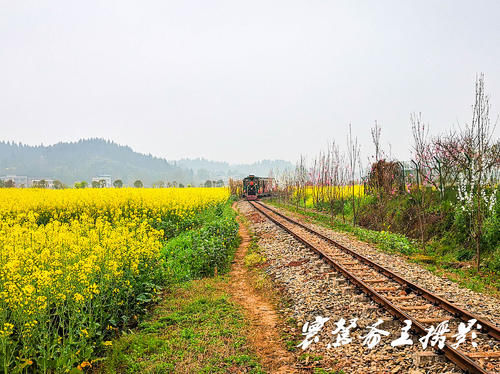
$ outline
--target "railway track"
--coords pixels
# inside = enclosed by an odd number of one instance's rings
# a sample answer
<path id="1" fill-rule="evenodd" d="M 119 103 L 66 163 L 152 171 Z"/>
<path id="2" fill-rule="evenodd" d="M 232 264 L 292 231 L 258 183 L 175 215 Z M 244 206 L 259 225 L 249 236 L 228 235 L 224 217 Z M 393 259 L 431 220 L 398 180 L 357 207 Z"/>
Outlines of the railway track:
<path id="1" fill-rule="evenodd" d="M 458 307 L 437 295 L 402 277 L 356 252 L 268 206 L 260 202 L 250 202 L 254 209 L 291 235 L 297 240 L 318 254 L 346 278 L 396 318 L 402 321 L 407 320 L 412 321 L 411 330 L 419 336 L 427 335 L 427 329 L 441 322 L 448 321 L 451 333 L 445 335 L 447 339 L 452 339 L 452 334 L 456 332 L 460 323 L 467 325 L 468 321 L 474 319 L 481 327 L 474 340 L 475 347 L 468 341 L 455 348 L 452 343 L 445 342 L 441 350 L 437 344 L 432 347 L 468 373 L 500 373 L 500 328 L 494 324 L 468 311 Z"/>

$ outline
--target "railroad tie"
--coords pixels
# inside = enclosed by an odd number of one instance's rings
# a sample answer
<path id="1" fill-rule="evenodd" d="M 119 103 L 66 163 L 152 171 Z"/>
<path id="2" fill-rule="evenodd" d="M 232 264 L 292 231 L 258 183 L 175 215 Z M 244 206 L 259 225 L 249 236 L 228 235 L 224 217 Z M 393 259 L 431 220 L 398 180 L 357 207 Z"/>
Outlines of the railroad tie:
<path id="1" fill-rule="evenodd" d="M 408 295 L 404 296 L 389 296 L 387 297 L 388 299 L 393 301 L 402 300 L 408 300 L 412 299 L 416 297 L 415 295 Z"/>
<path id="2" fill-rule="evenodd" d="M 452 317 L 436 317 L 432 318 L 417 318 L 417 320 L 419 323 L 423 323 L 427 324 L 432 323 L 440 323 L 446 321 L 448 321 L 452 319 Z"/>
<path id="3" fill-rule="evenodd" d="M 415 306 L 397 306 L 402 310 L 410 311 L 413 310 L 426 310 L 432 306 L 431 304 L 425 304 L 427 305 Z"/>
<path id="4" fill-rule="evenodd" d="M 468 356 L 472 358 L 481 358 L 488 359 L 488 358 L 492 359 L 496 358 L 500 358 L 500 351 L 493 351 L 473 352 L 465 352 L 461 351 L 463 354 Z"/>
<path id="5" fill-rule="evenodd" d="M 444 361 L 444 357 L 443 355 L 439 355 L 433 352 L 426 351 L 422 351 L 420 352 L 416 352 L 413 356 L 413 364 L 417 367 L 422 367 L 429 364 L 429 363 L 433 363 L 437 362 Z"/>
<path id="6" fill-rule="evenodd" d="M 373 289 L 377 292 L 396 291 L 399 289 L 397 287 L 378 287 Z"/>

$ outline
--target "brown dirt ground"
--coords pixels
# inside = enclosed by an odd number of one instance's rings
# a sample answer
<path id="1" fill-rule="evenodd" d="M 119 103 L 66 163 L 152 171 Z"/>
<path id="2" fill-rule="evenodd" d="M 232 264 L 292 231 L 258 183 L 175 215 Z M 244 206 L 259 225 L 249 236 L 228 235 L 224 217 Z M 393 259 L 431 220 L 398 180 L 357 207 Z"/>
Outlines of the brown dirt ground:
<path id="1" fill-rule="evenodd" d="M 244 261 L 251 239 L 246 227 L 239 220 L 240 226 L 239 231 L 242 241 L 235 255 L 231 272 L 230 273 L 229 292 L 237 303 L 241 305 L 250 324 L 250 336 L 248 337 L 251 344 L 260 358 L 263 368 L 270 373 L 293 373 L 298 372 L 293 365 L 294 359 L 293 355 L 283 347 L 280 340 L 278 324 L 279 320 L 278 316 L 272 305 L 266 298 L 259 294 L 251 284 L 249 271 Z M 237 210 L 235 204 L 233 204 L 233 209 Z"/>

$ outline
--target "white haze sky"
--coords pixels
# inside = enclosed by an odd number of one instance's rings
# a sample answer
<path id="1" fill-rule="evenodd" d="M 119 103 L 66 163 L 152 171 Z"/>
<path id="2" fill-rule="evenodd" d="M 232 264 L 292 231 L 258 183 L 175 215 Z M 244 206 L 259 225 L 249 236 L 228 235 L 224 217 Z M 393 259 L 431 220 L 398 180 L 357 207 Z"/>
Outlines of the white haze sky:
<path id="1" fill-rule="evenodd" d="M 372 151 L 369 129 L 377 119 L 382 127 L 382 141 L 387 152 L 391 143 L 393 156 L 406 160 L 410 154 L 410 113 L 420 111 L 434 134 L 470 120 L 475 74 L 484 71 L 487 92 L 491 95 L 493 120 L 500 110 L 500 1 L 432 1 L 268 1 L 124 1 L 44 1 L 0 0 L 0 139 L 33 144 L 48 144 L 91 137 L 102 137 L 130 146 L 137 151 L 171 159 L 198 157 L 233 162 L 250 162 L 265 158 L 295 161 L 301 152 L 311 156 L 333 138 L 344 145 L 349 122 L 361 142 L 364 160 Z"/>

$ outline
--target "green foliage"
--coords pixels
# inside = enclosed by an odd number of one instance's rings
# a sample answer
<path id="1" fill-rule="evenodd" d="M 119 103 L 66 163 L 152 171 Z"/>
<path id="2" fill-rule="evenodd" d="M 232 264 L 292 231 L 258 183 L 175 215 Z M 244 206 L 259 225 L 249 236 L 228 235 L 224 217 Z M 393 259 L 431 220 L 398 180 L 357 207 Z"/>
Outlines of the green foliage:
<path id="1" fill-rule="evenodd" d="M 456 205 L 452 215 L 453 221 L 452 228 L 445 236 L 448 241 L 456 245 L 459 249 L 460 258 L 467 260 L 472 258 L 475 254 L 475 250 L 473 247 L 473 242 L 470 236 L 470 220 L 466 212 L 460 206 Z M 497 187 L 497 198 L 495 204 L 487 216 L 483 223 L 482 230 L 483 234 L 481 242 L 481 248 L 487 259 L 486 264 L 490 269 L 492 265 L 488 260 L 495 261 L 495 254 L 500 247 L 500 191 Z M 500 270 L 500 267 L 495 269 Z"/>
<path id="2" fill-rule="evenodd" d="M 461 262 L 472 260 L 475 254 L 468 240 L 467 223 L 464 217 L 456 210 L 452 201 L 442 201 L 436 200 L 427 209 L 427 214 L 434 220 L 428 232 L 433 234 L 427 244 L 425 254 L 419 242 L 407 236 L 410 231 L 410 226 L 405 227 L 404 222 L 411 218 L 413 201 L 408 193 L 396 196 L 378 208 L 384 220 L 380 223 L 379 230 L 373 230 L 350 224 L 348 219 L 344 225 L 341 216 L 337 215 L 332 222 L 328 214 L 312 210 L 303 211 L 299 208 L 300 213 L 312 218 L 317 222 L 333 229 L 354 234 L 358 239 L 376 244 L 378 248 L 390 253 L 400 253 L 410 256 L 411 260 L 422 264 L 431 271 L 444 276 L 472 290 L 482 290 L 492 293 L 497 293 L 500 288 L 500 228 L 499 218 L 500 209 L 498 197 L 494 208 L 496 213 L 489 216 L 484 223 L 483 248 L 486 248 L 483 258 L 483 267 L 481 274 Z M 367 211 L 372 212 L 376 209 L 376 200 L 371 200 L 369 204 L 365 204 L 363 214 L 367 220 Z M 282 205 L 273 200 L 272 204 L 295 212 L 295 205 Z M 391 232 L 394 230 L 402 230 L 403 233 Z"/>
<path id="3" fill-rule="evenodd" d="M 266 262 L 267 260 L 263 255 L 258 244 L 258 238 L 250 231 L 251 240 L 249 244 L 247 249 L 247 253 L 244 260 L 246 267 L 253 268 L 257 266 Z M 246 224 L 248 223 L 248 220 L 245 218 L 243 218 Z"/>
<path id="4" fill-rule="evenodd" d="M 148 273 L 148 280 L 135 282 L 143 288 L 133 293 L 133 298 L 125 303 L 127 309 L 133 307 L 134 311 L 127 310 L 126 315 L 143 315 L 149 304 L 157 299 L 157 290 L 161 289 L 159 285 L 167 287 L 172 293 L 159 307 L 154 309 L 160 313 L 154 319 L 145 321 L 139 324 L 139 332 L 120 338 L 117 345 L 113 345 L 109 363 L 105 368 L 104 372 L 176 372 L 177 362 L 185 357 L 186 350 L 196 355 L 226 343 L 233 331 L 242 327 L 241 317 L 225 295 L 215 295 L 215 289 L 212 285 L 218 279 L 201 281 L 197 285 L 203 287 L 203 292 L 193 293 L 191 279 L 214 275 L 216 268 L 219 274 L 227 271 L 239 240 L 237 222 L 229 201 L 196 213 L 188 219 L 188 223 L 184 225 L 170 217 L 162 217 L 160 227 L 171 228 L 171 239 L 166 242 L 162 251 L 164 258 L 164 267 L 153 269 L 155 274 Z M 259 373 L 260 369 L 257 362 L 239 342 L 234 342 L 237 353 L 231 357 L 224 357 L 216 352 L 210 362 L 199 368 L 199 372 L 224 372 L 220 367 L 233 366 L 252 368 L 251 372 Z M 117 319 L 113 316 L 110 321 L 112 326 L 132 323 L 125 315 Z M 175 302 L 184 304 L 180 309 L 174 306 Z M 186 300 L 181 297 L 182 293 L 190 297 Z M 232 323 L 232 327 L 227 327 L 226 323 Z M 140 362 L 147 358 L 149 362 Z"/>
<path id="5" fill-rule="evenodd" d="M 407 255 L 411 255 L 419 251 L 417 246 L 409 239 L 405 236 L 401 234 L 388 232 L 389 231 L 378 231 L 370 230 L 359 227 L 354 227 L 352 231 L 359 239 L 378 244 L 380 248 L 384 249 L 385 251 L 394 253 L 399 252 Z"/>
<path id="6" fill-rule="evenodd" d="M 361 203 L 361 212 L 359 221 L 362 226 L 379 232 L 364 232 L 354 228 L 346 231 L 359 231 L 355 233 L 361 239 L 381 244 L 385 250 L 397 250 L 408 255 L 420 251 L 411 239 L 405 241 L 404 237 L 420 239 L 419 223 L 418 219 L 417 200 L 413 194 L 405 193 L 392 196 L 388 199 L 377 200 L 375 195 L 366 195 Z M 450 261 L 468 261 L 474 258 L 475 254 L 474 244 L 470 232 L 470 219 L 456 202 L 456 191 L 452 189 L 445 189 L 444 199 L 439 199 L 439 192 L 428 188 L 426 194 L 424 233 L 426 240 L 426 250 L 431 251 L 430 255 L 443 256 L 448 256 Z M 497 198 L 493 211 L 488 215 L 483 223 L 483 235 L 481 243 L 482 252 L 485 256 L 485 263 L 490 269 L 494 260 L 494 253 L 500 244 L 500 208 L 499 199 Z M 388 235 L 388 231 L 397 234 L 397 236 Z M 346 205 L 346 212 L 349 213 L 349 207 Z"/>
<path id="7" fill-rule="evenodd" d="M 261 253 L 256 252 L 252 252 L 245 257 L 245 265 L 249 267 L 253 267 L 260 264 L 264 263 L 266 260 L 267 259 L 260 254 Z"/>
<path id="8" fill-rule="evenodd" d="M 224 373 L 230 372 L 262 373 L 257 357 L 250 349 L 245 332 L 247 325 L 238 306 L 232 303 L 228 295 L 221 290 L 226 280 L 220 277 L 214 277 L 186 283 L 166 295 L 163 300 L 137 329 L 115 341 L 110 350 L 105 364 L 99 371 L 105 373 Z"/>
<path id="9" fill-rule="evenodd" d="M 314 368 L 313 374 L 344 374 L 346 373 L 342 370 L 337 371 L 335 370 L 326 370 L 322 368 Z"/>
<path id="10" fill-rule="evenodd" d="M 500 246 L 497 246 L 496 250 L 491 254 L 490 258 L 487 262 L 487 265 L 490 270 L 496 272 L 496 273 L 500 273 Z"/>
<path id="11" fill-rule="evenodd" d="M 228 270 L 233 253 L 238 243 L 238 225 L 234 218 L 234 213 L 228 204 L 216 206 L 198 215 L 191 223 L 195 228 L 181 233 L 167 242 L 163 250 L 165 258 L 165 265 L 168 276 L 169 282 L 178 282 L 213 275 L 216 269 L 221 273 Z M 196 223 L 201 220 L 204 224 L 196 228 Z"/>
<path id="12" fill-rule="evenodd" d="M 82 181 L 80 182 L 75 182 L 74 184 L 74 188 L 78 189 L 85 188 L 89 185 L 88 184 L 86 181 Z"/>
<path id="13" fill-rule="evenodd" d="M 395 253 L 397 252 L 409 255 L 416 254 L 419 250 L 413 240 L 406 237 L 405 235 L 383 230 L 379 231 L 367 229 L 359 226 L 354 226 L 347 221 L 344 224 L 338 216 L 337 216 L 333 222 L 333 227 L 338 230 L 352 233 L 361 240 L 377 244 L 382 249 L 387 252 Z M 332 223 L 328 215 L 311 211 L 301 212 L 319 221 L 324 224 L 330 225 Z M 275 205 L 283 207 L 287 209 L 291 209 L 291 206 L 284 206 L 275 202 L 274 203 Z"/>

